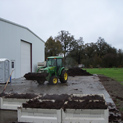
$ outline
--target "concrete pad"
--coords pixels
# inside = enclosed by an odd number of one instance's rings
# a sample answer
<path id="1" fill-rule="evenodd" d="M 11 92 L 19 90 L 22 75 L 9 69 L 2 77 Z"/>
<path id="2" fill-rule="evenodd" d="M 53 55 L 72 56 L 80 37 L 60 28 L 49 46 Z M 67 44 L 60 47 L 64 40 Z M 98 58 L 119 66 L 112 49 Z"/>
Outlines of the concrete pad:
<path id="1" fill-rule="evenodd" d="M 8 85 L 5 92 L 12 93 L 31 93 L 54 94 L 104 94 L 106 102 L 109 103 L 113 103 L 113 102 L 110 96 L 102 84 L 99 80 L 98 76 L 94 75 L 95 76 L 79 76 L 73 77 L 69 76 L 68 82 L 64 84 L 59 82 L 57 85 L 49 85 L 46 81 L 44 85 L 40 85 L 36 82 L 29 80 L 25 80 L 25 78 L 15 79 L 9 84 Z M 0 86 L 0 92 L 2 92 L 2 90 L 4 87 L 4 85 L 2 83 Z"/>
<path id="2" fill-rule="evenodd" d="M 94 75 L 95 76 L 83 76 L 69 77 L 68 82 L 64 84 L 59 82 L 57 85 L 49 85 L 46 81 L 44 85 L 40 85 L 36 82 L 28 80 L 26 80 L 23 78 L 17 79 L 13 79 L 11 83 L 9 83 L 5 91 L 7 93 L 30 93 L 53 94 L 104 94 L 106 102 L 114 104 L 114 103 L 111 98 L 107 91 L 105 89 L 101 82 L 99 80 L 98 76 Z M 16 112 L 12 113 L 13 111 L 6 111 L 0 110 L 0 122 L 4 123 L 8 123 L 5 121 L 9 121 L 11 117 L 11 121 L 17 121 L 17 116 Z M 0 93 L 2 92 L 5 85 L 6 84 L 0 84 Z M 12 117 L 11 115 L 12 114 Z"/>

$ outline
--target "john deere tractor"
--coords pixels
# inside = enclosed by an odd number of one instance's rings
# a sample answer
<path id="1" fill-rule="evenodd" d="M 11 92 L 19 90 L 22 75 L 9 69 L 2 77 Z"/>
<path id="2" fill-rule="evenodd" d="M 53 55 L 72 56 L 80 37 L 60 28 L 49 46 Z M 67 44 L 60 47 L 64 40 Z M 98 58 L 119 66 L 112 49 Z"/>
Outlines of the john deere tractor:
<path id="1" fill-rule="evenodd" d="M 59 56 L 50 56 L 52 57 L 48 57 L 46 60 L 46 66 L 44 67 L 40 66 L 42 67 L 38 67 L 37 72 L 38 73 L 31 73 L 25 74 L 25 76 L 24 77 L 29 80 L 29 79 L 32 80 L 36 80 L 39 84 L 43 84 L 46 80 L 51 84 L 56 85 L 58 83 L 58 79 L 59 79 L 61 83 L 66 83 L 68 79 L 68 75 L 67 72 L 63 66 L 63 57 Z"/>

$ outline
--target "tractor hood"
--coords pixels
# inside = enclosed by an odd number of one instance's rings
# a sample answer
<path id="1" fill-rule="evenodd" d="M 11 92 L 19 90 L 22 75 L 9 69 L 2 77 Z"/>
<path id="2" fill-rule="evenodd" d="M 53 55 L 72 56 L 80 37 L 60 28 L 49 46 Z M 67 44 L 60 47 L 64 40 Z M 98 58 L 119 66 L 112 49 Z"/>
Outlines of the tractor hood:
<path id="1" fill-rule="evenodd" d="M 39 69 L 43 72 L 48 72 L 54 70 L 55 66 L 51 67 L 47 67 Z"/>

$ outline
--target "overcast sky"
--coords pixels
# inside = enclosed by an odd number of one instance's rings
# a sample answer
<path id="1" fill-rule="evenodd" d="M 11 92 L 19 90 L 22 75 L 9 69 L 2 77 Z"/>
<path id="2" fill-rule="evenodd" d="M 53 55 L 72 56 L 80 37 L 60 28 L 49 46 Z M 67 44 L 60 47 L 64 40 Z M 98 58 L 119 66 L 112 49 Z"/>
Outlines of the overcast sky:
<path id="1" fill-rule="evenodd" d="M 68 31 L 77 39 L 80 37 L 83 37 L 84 43 L 96 42 L 98 38 L 99 37 L 100 37 L 104 38 L 107 43 L 114 47 L 118 49 L 123 49 L 123 0 L 0 0 L 0 17 L 16 23 L 27 27 L 45 41 L 51 36 L 53 37 L 57 36 L 59 31 L 63 30 Z"/>

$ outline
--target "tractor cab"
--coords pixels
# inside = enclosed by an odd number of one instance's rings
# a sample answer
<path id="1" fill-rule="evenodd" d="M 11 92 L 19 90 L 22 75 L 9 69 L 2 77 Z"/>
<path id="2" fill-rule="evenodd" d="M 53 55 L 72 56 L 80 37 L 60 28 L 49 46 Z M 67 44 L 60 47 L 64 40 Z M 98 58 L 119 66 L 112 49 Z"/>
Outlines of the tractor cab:
<path id="1" fill-rule="evenodd" d="M 51 56 L 53 57 L 48 57 L 46 61 L 46 66 L 49 67 L 57 66 L 58 67 L 62 67 L 63 65 L 63 57 L 57 56 Z"/>

